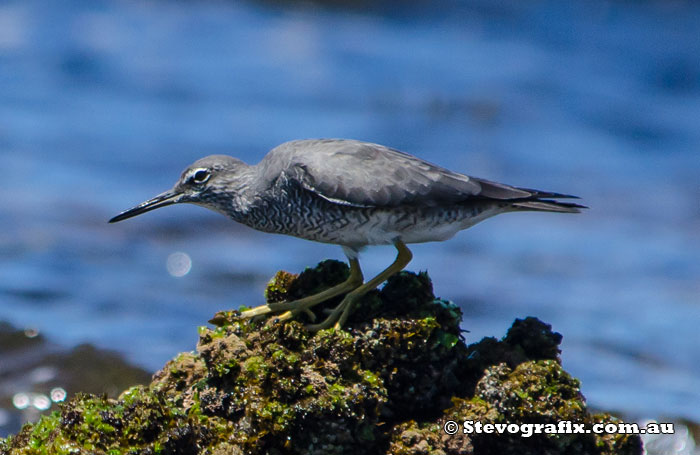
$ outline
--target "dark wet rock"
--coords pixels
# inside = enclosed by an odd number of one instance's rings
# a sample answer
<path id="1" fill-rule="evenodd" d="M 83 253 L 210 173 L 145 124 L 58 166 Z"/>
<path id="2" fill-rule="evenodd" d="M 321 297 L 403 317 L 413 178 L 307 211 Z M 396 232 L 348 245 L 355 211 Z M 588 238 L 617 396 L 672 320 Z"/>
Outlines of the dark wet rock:
<path id="1" fill-rule="evenodd" d="M 30 329 L 24 330 L 17 329 L 7 322 L 0 321 L 0 355 L 9 355 L 15 352 L 43 344 L 45 341 L 43 336 L 34 330 Z"/>
<path id="2" fill-rule="evenodd" d="M 614 454 L 641 454 L 639 437 L 622 435 L 565 434 L 555 435 L 482 434 L 462 432 L 464 420 L 491 424 L 522 423 L 556 424 L 562 420 L 588 424 L 614 420 L 608 415 L 590 415 L 576 380 L 562 370 L 559 358 L 560 335 L 534 317 L 516 321 L 503 339 L 488 338 L 467 346 L 460 330 L 461 312 L 457 306 L 434 297 L 428 275 L 403 272 L 390 279 L 381 291 L 371 292 L 363 299 L 343 330 L 330 329 L 310 334 L 301 322 L 275 323 L 240 321 L 236 311 L 219 312 L 212 321 L 214 328 L 201 328 L 197 352 L 180 354 L 155 375 L 150 385 L 130 388 L 117 399 L 85 394 L 71 399 L 57 412 L 0 443 L 2 453 L 25 454 L 37 451 L 86 453 L 313 454 Z M 336 261 L 327 261 L 297 276 L 278 272 L 267 291 L 268 301 L 295 298 L 325 289 L 345 279 L 348 268 Z M 461 430 L 452 435 L 443 431 L 448 421 L 458 422 Z"/>

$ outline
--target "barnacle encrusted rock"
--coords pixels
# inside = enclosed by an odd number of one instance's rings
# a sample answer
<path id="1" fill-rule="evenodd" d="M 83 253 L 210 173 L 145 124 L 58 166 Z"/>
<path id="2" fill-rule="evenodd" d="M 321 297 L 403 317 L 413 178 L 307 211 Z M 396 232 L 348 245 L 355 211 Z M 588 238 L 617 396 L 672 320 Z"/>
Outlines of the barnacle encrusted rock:
<path id="1" fill-rule="evenodd" d="M 590 424 L 614 419 L 607 415 L 590 415 L 576 380 L 563 371 L 558 358 L 561 336 L 534 317 L 516 321 L 503 339 L 488 338 L 467 346 L 460 331 L 461 313 L 457 306 L 434 297 L 428 275 L 403 272 L 390 279 L 381 291 L 367 293 L 343 330 L 330 329 L 310 334 L 301 322 L 273 323 L 239 320 L 236 311 L 221 312 L 212 319 L 213 328 L 201 328 L 197 352 L 179 354 L 154 376 L 150 385 L 130 388 L 117 399 L 79 394 L 63 405 L 61 411 L 25 426 L 19 434 L 0 442 L 0 452 L 15 454 L 54 453 L 101 454 L 413 454 L 641 454 L 640 438 L 626 435 L 535 434 L 527 438 L 514 434 L 446 434 L 445 422 L 479 421 L 483 423 L 555 423 L 561 420 Z M 308 295 L 343 281 L 348 276 L 347 266 L 336 261 L 326 261 L 298 275 L 278 273 L 265 294 L 270 301 Z"/>

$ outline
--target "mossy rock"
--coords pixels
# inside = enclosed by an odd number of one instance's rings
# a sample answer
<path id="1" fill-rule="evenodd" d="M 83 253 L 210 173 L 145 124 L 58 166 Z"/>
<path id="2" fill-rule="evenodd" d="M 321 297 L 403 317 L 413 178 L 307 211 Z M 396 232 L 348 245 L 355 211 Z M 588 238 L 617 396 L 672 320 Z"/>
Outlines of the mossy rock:
<path id="1" fill-rule="evenodd" d="M 235 311 L 221 312 L 212 320 L 216 328 L 201 328 L 197 352 L 180 354 L 155 375 L 150 385 L 128 389 L 117 399 L 77 394 L 56 413 L 22 429 L 19 434 L 0 442 L 1 454 L 351 454 L 439 454 L 506 453 L 583 454 L 642 453 L 639 437 L 619 435 L 535 435 L 527 439 L 513 434 L 445 434 L 444 422 L 471 420 L 494 423 L 553 422 L 564 419 L 588 424 L 612 418 L 589 415 L 577 381 L 561 369 L 558 346 L 562 337 L 535 318 L 517 319 L 503 340 L 487 339 L 467 346 L 460 330 L 461 312 L 457 306 L 434 297 L 428 275 L 403 272 L 391 278 L 381 291 L 370 292 L 361 302 L 343 330 L 330 329 L 310 334 L 301 322 L 274 323 L 241 321 Z M 337 284 L 347 277 L 347 267 L 336 261 L 326 261 L 298 275 L 278 274 L 267 291 L 267 299 L 298 298 Z"/>

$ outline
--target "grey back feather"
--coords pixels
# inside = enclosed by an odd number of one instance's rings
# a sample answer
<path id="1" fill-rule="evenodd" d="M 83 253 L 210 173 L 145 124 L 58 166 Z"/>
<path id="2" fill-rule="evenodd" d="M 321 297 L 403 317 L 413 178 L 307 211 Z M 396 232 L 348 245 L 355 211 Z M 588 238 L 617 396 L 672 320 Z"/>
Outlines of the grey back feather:
<path id="1" fill-rule="evenodd" d="M 458 203 L 472 199 L 491 199 L 502 200 L 531 198 L 532 192 L 456 173 L 413 156 L 381 145 L 353 140 L 331 139 L 288 141 L 274 149 L 258 164 L 264 180 L 270 182 L 282 174 L 288 179 L 332 202 L 347 205 L 365 207 L 430 206 Z"/>

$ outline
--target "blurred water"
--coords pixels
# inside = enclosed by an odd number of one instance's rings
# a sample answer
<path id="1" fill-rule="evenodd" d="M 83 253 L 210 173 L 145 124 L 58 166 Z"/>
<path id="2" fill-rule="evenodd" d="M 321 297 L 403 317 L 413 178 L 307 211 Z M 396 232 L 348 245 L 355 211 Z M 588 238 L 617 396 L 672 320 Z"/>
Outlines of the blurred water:
<path id="1" fill-rule="evenodd" d="M 418 3 L 393 12 L 387 3 L 372 12 L 273 7 L 234 2 L 94 1 L 49 2 L 18 0 L 0 3 L 0 246 L 0 319 L 37 329 L 68 346 L 85 341 L 122 351 L 132 360 L 155 370 L 177 352 L 194 348 L 196 329 L 219 309 L 259 303 L 266 280 L 278 269 L 297 271 L 326 257 L 343 258 L 340 248 L 254 232 L 197 207 L 173 207 L 113 226 L 107 218 L 170 187 L 184 166 L 205 154 L 228 153 L 253 163 L 281 141 L 311 137 L 351 137 L 387 144 L 466 173 L 518 185 L 581 195 L 591 210 L 582 215 L 518 214 L 492 219 L 442 244 L 417 245 L 410 269 L 430 271 L 437 294 L 461 304 L 470 340 L 502 335 L 515 317 L 537 316 L 564 334 L 564 366 L 580 379 L 591 405 L 646 416 L 680 416 L 700 421 L 700 40 L 700 5 L 688 2 L 443 2 L 440 10 Z M 362 257 L 367 277 L 394 259 L 392 248 L 373 248 Z M 191 260 L 189 273 L 168 274 L 167 259 L 177 252 L 180 265 Z"/>

